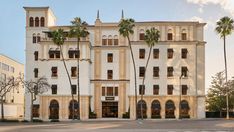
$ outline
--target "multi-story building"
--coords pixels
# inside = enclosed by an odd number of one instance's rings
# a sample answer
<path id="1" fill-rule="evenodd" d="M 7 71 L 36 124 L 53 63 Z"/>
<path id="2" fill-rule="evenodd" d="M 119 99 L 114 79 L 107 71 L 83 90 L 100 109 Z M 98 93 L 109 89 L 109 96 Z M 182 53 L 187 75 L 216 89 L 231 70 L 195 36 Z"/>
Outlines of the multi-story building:
<path id="1" fill-rule="evenodd" d="M 173 21 L 151 21 L 149 22 L 135 22 L 134 33 L 130 38 L 132 44 L 134 57 L 136 62 L 137 82 L 137 95 L 138 107 L 142 103 L 144 116 L 148 118 L 179 118 L 179 111 L 184 116 L 192 118 L 205 118 L 205 42 L 203 36 L 204 23 L 185 21 L 181 22 Z M 130 119 L 135 119 L 136 109 L 135 98 L 134 75 L 131 57 L 127 39 L 120 35 L 118 31 L 118 26 L 119 22 L 111 23 L 105 23 L 100 20 L 98 12 L 97 18 L 94 25 L 88 25 L 87 29 L 90 33 L 88 37 L 82 39 L 80 45 L 80 99 L 80 115 L 81 119 L 88 119 L 90 111 L 95 112 L 98 118 L 104 118 L 108 117 L 117 118 L 122 118 L 123 113 L 130 112 Z M 66 32 L 70 31 L 71 26 L 59 26 L 55 25 L 56 19 L 49 7 L 23 7 L 26 11 L 26 79 L 34 79 L 40 76 L 46 76 L 49 80 L 51 88 L 47 93 L 40 95 L 35 105 L 38 117 L 44 120 L 48 120 L 52 118 L 58 118 L 62 120 L 70 119 L 73 113 L 71 104 L 71 92 L 67 76 L 60 55 L 59 49 L 53 42 L 51 38 L 50 32 L 62 28 Z M 67 38 L 62 48 L 65 59 L 72 81 L 74 95 L 77 95 L 77 74 L 76 61 L 77 59 L 76 38 Z M 144 68 L 148 54 L 149 48 L 144 40 L 144 32 L 153 26 L 160 31 L 160 40 L 154 47 L 146 73 L 145 86 L 141 85 L 144 72 Z M 26 118 L 29 119 L 30 115 L 30 99 L 26 97 Z M 140 100 L 140 94 L 144 94 L 141 102 Z M 79 110 L 78 106 L 74 105 L 77 112 Z M 139 108 L 137 113 L 141 113 Z M 78 96 L 75 96 L 76 101 Z"/>
<path id="2" fill-rule="evenodd" d="M 5 118 L 10 119 L 18 119 L 23 118 L 24 114 L 24 95 L 25 91 L 22 85 L 19 85 L 19 86 L 12 88 L 10 88 L 9 92 L 6 92 L 7 89 L 3 88 L 0 88 L 1 92 L 1 95 L 5 94 L 3 99 L 4 103 L 4 114 Z M 24 74 L 24 65 L 2 54 L 0 54 L 0 77 L 1 81 L 9 81 L 8 79 L 12 77 L 17 78 L 21 75 L 19 74 Z M 1 105 L 0 107 L 0 113 L 1 111 Z M 7 88 L 9 88 L 8 86 Z"/>

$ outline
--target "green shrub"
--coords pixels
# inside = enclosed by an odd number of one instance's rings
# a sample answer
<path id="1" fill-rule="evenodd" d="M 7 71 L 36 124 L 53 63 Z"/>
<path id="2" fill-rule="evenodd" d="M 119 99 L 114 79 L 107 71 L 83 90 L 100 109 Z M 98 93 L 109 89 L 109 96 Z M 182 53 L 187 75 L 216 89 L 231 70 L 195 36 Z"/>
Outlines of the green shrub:
<path id="1" fill-rule="evenodd" d="M 90 112 L 89 115 L 89 119 L 96 119 L 97 118 L 97 114 L 94 112 Z"/>
<path id="2" fill-rule="evenodd" d="M 127 118 L 125 119 L 130 118 L 130 116 L 129 112 L 125 112 L 122 116 L 122 118 Z"/>
<path id="3" fill-rule="evenodd" d="M 160 119 L 161 117 L 161 115 L 151 115 L 151 118 L 154 119 Z"/>
<path id="4" fill-rule="evenodd" d="M 57 119 L 54 119 L 50 120 L 50 122 L 59 122 L 59 120 Z"/>

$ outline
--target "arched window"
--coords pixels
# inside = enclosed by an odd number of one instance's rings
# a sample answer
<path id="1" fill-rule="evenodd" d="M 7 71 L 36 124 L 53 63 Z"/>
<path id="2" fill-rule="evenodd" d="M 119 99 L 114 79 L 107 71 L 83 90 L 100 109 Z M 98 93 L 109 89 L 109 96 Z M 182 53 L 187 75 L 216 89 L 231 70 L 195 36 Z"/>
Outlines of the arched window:
<path id="1" fill-rule="evenodd" d="M 40 23 L 41 27 L 44 27 L 45 25 L 45 21 L 44 17 L 41 17 L 40 19 Z"/>
<path id="2" fill-rule="evenodd" d="M 168 100 L 165 105 L 165 110 L 166 118 L 175 118 L 175 113 L 174 115 L 175 107 L 174 102 L 170 100 Z"/>
<path id="3" fill-rule="evenodd" d="M 159 101 L 158 100 L 154 100 L 151 105 L 151 118 L 161 118 L 160 112 L 161 110 L 161 106 Z"/>
<path id="4" fill-rule="evenodd" d="M 104 34 L 102 37 L 102 45 L 107 45 L 107 38 Z"/>
<path id="5" fill-rule="evenodd" d="M 59 119 L 59 104 L 57 100 L 52 100 L 51 99 L 49 108 L 50 112 L 49 119 Z"/>
<path id="6" fill-rule="evenodd" d="M 187 40 L 187 34 L 185 29 L 183 29 L 181 33 L 181 40 Z"/>
<path id="7" fill-rule="evenodd" d="M 173 33 L 171 29 L 169 29 L 167 33 L 167 40 L 173 40 Z"/>
<path id="8" fill-rule="evenodd" d="M 143 29 L 141 29 L 139 35 L 139 40 L 144 40 L 145 38 L 145 33 Z"/>
<path id="9" fill-rule="evenodd" d="M 112 40 L 112 36 L 110 34 L 108 37 L 108 45 L 113 45 Z"/>
<path id="10" fill-rule="evenodd" d="M 75 120 L 76 118 L 77 120 L 79 113 L 79 105 L 77 101 L 75 100 L 72 101 L 72 99 L 69 104 L 69 119 L 73 119 L 73 115 Z M 74 112 L 73 109 L 73 102 L 74 104 Z"/>
<path id="11" fill-rule="evenodd" d="M 33 43 L 36 43 L 37 39 L 36 34 L 33 34 Z"/>
<path id="12" fill-rule="evenodd" d="M 142 107 L 143 118 L 147 118 L 147 113 L 146 115 L 147 110 L 147 106 L 145 101 L 144 100 L 140 100 L 139 102 L 138 100 L 137 108 L 138 106 L 137 113 L 137 117 L 140 118 L 141 118 L 141 109 Z"/>
<path id="13" fill-rule="evenodd" d="M 29 26 L 32 27 L 34 26 L 34 21 L 33 17 L 30 17 L 29 20 Z"/>
<path id="14" fill-rule="evenodd" d="M 41 38 L 40 40 L 40 34 L 38 32 L 37 37 L 37 43 L 40 42 Z"/>
<path id="15" fill-rule="evenodd" d="M 116 34 L 114 37 L 114 45 L 118 45 L 118 36 Z"/>
<path id="16" fill-rule="evenodd" d="M 183 118 L 190 118 L 189 111 L 190 107 L 189 109 L 189 105 L 187 101 L 186 100 L 182 100 L 184 101 L 181 101 L 180 106 L 180 117 Z"/>
<path id="17" fill-rule="evenodd" d="M 37 16 L 35 19 L 35 27 L 39 27 L 39 18 Z"/>

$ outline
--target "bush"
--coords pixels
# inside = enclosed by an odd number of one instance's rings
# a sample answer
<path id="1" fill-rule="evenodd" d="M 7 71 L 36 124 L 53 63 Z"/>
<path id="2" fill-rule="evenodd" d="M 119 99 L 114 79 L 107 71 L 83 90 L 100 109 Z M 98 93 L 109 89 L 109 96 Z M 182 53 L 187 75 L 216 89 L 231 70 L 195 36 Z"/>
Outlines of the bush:
<path id="1" fill-rule="evenodd" d="M 1 119 L 0 122 L 19 122 L 19 120 L 13 119 Z"/>
<path id="2" fill-rule="evenodd" d="M 151 118 L 154 119 L 160 119 L 161 117 L 161 115 L 151 115 Z"/>
<path id="3" fill-rule="evenodd" d="M 89 115 L 89 119 L 96 119 L 97 118 L 97 114 L 94 112 L 90 112 Z"/>
<path id="4" fill-rule="evenodd" d="M 50 122 L 59 122 L 59 120 L 57 119 L 54 119 L 50 120 Z"/>
<path id="5" fill-rule="evenodd" d="M 39 119 L 33 119 L 32 123 L 33 122 L 43 122 L 43 120 Z"/>
<path id="6" fill-rule="evenodd" d="M 190 118 L 190 115 L 181 115 L 181 118 Z"/>
<path id="7" fill-rule="evenodd" d="M 20 122 L 30 122 L 27 120 L 23 120 Z"/>
<path id="8" fill-rule="evenodd" d="M 124 119 L 130 118 L 130 113 L 129 112 L 125 112 L 124 114 L 123 112 L 122 118 L 126 118 Z"/>

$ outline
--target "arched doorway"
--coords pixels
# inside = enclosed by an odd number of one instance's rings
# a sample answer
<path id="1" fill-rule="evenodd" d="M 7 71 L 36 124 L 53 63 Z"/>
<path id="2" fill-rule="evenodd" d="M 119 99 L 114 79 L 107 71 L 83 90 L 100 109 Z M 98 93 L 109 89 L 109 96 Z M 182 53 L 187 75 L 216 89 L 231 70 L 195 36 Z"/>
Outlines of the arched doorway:
<path id="1" fill-rule="evenodd" d="M 59 104 L 57 100 L 51 100 L 50 103 L 50 107 L 49 105 L 50 112 L 49 119 L 59 119 Z"/>
<path id="2" fill-rule="evenodd" d="M 169 100 L 168 100 L 165 105 L 165 118 L 175 118 L 175 113 L 174 115 L 175 111 L 174 113 L 175 109 L 175 106 L 173 101 Z"/>
<path id="3" fill-rule="evenodd" d="M 180 106 L 181 110 L 180 111 L 180 117 L 183 118 L 190 118 L 189 111 L 190 107 L 189 109 L 189 105 L 187 101 L 186 100 L 182 100 L 184 101 L 181 101 Z"/>
<path id="4" fill-rule="evenodd" d="M 141 106 L 142 104 L 142 108 L 143 118 L 147 118 L 147 113 L 146 115 L 147 110 L 147 106 L 145 101 L 144 100 L 140 100 L 139 102 L 138 100 L 137 108 L 138 106 L 137 113 L 137 117 L 140 118 L 141 118 Z"/>
<path id="5" fill-rule="evenodd" d="M 161 118 L 160 112 L 161 110 L 161 106 L 159 101 L 158 100 L 154 100 L 151 105 L 151 118 Z"/>
<path id="6" fill-rule="evenodd" d="M 74 119 L 77 119 L 79 114 L 79 105 L 77 101 L 78 100 L 72 100 L 74 101 L 71 100 L 69 104 L 69 119 L 73 119 L 73 115 L 74 115 Z M 73 101 L 74 103 L 74 113 L 73 110 Z"/>

